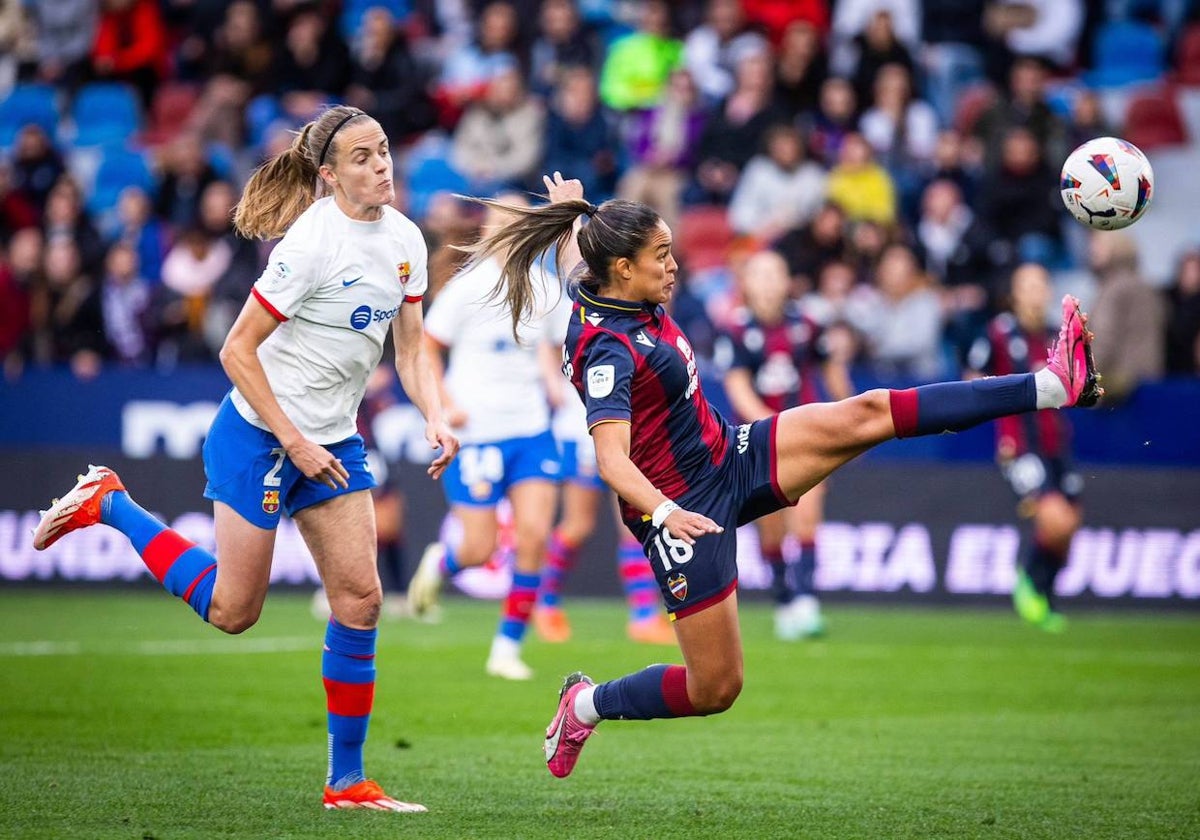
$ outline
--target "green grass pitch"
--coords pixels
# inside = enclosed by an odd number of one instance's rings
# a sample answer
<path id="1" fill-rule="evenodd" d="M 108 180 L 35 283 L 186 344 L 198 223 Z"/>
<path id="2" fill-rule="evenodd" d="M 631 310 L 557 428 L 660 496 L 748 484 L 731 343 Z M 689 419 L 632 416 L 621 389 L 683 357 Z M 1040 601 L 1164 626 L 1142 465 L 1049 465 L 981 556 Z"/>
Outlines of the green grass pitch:
<path id="1" fill-rule="evenodd" d="M 557 781 L 545 771 L 540 744 L 563 674 L 580 667 L 601 681 L 657 661 L 680 661 L 677 649 L 635 646 L 624 641 L 622 608 L 615 602 L 571 603 L 577 641 L 556 647 L 530 641 L 526 655 L 538 678 L 516 685 L 482 675 L 497 605 L 451 600 L 440 626 L 391 621 L 382 625 L 376 707 L 367 748 L 367 769 L 392 794 L 428 805 L 429 815 L 321 811 L 319 798 L 324 769 L 324 699 L 319 674 L 322 630 L 299 595 L 273 594 L 260 624 L 240 638 L 223 637 L 165 594 L 10 590 L 0 594 L 0 832 L 3 838 L 574 838 L 1200 838 L 1200 624 L 1195 615 L 1075 615 L 1068 633 L 1055 638 L 1024 627 L 1006 611 L 831 607 L 828 640 L 787 646 L 772 640 L 767 606 L 743 608 L 747 685 L 733 711 L 709 719 L 603 723 L 571 778 Z"/>

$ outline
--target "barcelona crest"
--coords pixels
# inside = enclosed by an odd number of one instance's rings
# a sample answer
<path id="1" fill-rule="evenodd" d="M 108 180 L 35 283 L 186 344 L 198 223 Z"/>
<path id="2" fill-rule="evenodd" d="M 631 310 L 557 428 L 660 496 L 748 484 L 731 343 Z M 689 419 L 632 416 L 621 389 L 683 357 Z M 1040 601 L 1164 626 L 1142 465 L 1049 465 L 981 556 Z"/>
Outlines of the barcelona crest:
<path id="1" fill-rule="evenodd" d="M 397 272 L 398 280 L 402 286 L 406 286 L 410 278 L 411 270 L 410 264 L 407 260 L 397 264 Z"/>
<path id="2" fill-rule="evenodd" d="M 265 513 L 273 515 L 279 511 L 279 490 L 265 490 L 263 494 L 262 504 L 262 508 Z"/>

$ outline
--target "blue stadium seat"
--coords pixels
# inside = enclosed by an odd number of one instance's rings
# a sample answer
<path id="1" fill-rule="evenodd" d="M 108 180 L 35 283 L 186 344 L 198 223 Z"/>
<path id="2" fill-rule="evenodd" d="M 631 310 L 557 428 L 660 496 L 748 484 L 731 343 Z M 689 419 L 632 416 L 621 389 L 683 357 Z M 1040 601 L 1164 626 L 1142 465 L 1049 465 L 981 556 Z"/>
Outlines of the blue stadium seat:
<path id="1" fill-rule="evenodd" d="M 59 117 L 57 108 L 55 91 L 52 86 L 39 84 L 21 84 L 16 86 L 4 100 L 0 102 L 0 148 L 8 148 L 12 146 L 22 127 L 31 123 L 41 126 L 52 139 L 55 135 Z"/>
<path id="2" fill-rule="evenodd" d="M 409 170 L 407 179 L 409 194 L 409 214 L 416 219 L 423 219 L 427 212 L 429 203 L 433 196 L 441 192 L 465 194 L 469 192 L 468 182 L 464 176 L 455 170 L 445 158 L 436 156 L 429 156 L 416 161 Z"/>
<path id="3" fill-rule="evenodd" d="M 398 23 L 404 20 L 412 13 L 412 2 L 408 0 L 348 0 L 344 3 L 339 22 L 339 29 L 342 36 L 346 41 L 352 43 L 358 34 L 362 20 L 368 10 L 373 7 L 382 7 L 390 12 Z"/>
<path id="4" fill-rule="evenodd" d="M 91 83 L 80 89 L 72 109 L 72 116 L 77 130 L 72 142 L 77 146 L 94 146 L 122 143 L 141 130 L 141 110 L 136 94 L 130 86 L 116 83 Z"/>
<path id="5" fill-rule="evenodd" d="M 153 197 L 156 185 L 155 178 L 144 155 L 138 152 L 119 147 L 103 149 L 103 156 L 96 172 L 95 180 L 87 203 L 89 209 L 95 214 L 101 216 L 115 208 L 121 191 L 130 186 L 139 186 Z"/>
<path id="6" fill-rule="evenodd" d="M 1093 43 L 1094 69 L 1086 75 L 1087 85 L 1101 87 L 1117 87 L 1138 82 L 1151 81 L 1161 77 L 1165 71 L 1164 54 L 1164 44 L 1158 32 L 1152 26 L 1132 21 L 1116 21 L 1102 24 L 1096 32 Z"/>

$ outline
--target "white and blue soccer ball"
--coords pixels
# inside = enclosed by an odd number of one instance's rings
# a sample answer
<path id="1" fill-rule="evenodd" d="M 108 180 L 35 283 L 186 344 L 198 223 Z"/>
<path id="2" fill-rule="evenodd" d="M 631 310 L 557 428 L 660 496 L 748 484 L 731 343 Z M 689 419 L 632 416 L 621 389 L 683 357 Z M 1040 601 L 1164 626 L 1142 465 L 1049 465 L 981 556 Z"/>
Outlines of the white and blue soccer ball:
<path id="1" fill-rule="evenodd" d="M 1061 174 L 1061 193 L 1064 203 L 1075 219 L 1094 229 L 1113 230 L 1127 227 L 1143 216 L 1151 203 L 1154 187 L 1154 177 L 1151 165 L 1142 151 L 1128 141 L 1112 137 L 1101 137 L 1087 141 L 1072 152 L 1065 161 Z"/>

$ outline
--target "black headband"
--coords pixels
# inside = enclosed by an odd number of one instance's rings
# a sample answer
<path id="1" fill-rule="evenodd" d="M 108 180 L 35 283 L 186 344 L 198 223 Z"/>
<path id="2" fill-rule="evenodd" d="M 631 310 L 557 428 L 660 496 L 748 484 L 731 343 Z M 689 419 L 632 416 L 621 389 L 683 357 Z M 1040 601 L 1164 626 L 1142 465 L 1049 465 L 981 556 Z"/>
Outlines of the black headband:
<path id="1" fill-rule="evenodd" d="M 324 160 L 334 137 L 339 130 L 349 121 L 363 113 L 360 111 L 355 111 L 342 119 L 333 129 L 328 136 L 323 146 L 318 162 L 318 168 L 323 165 Z"/>

